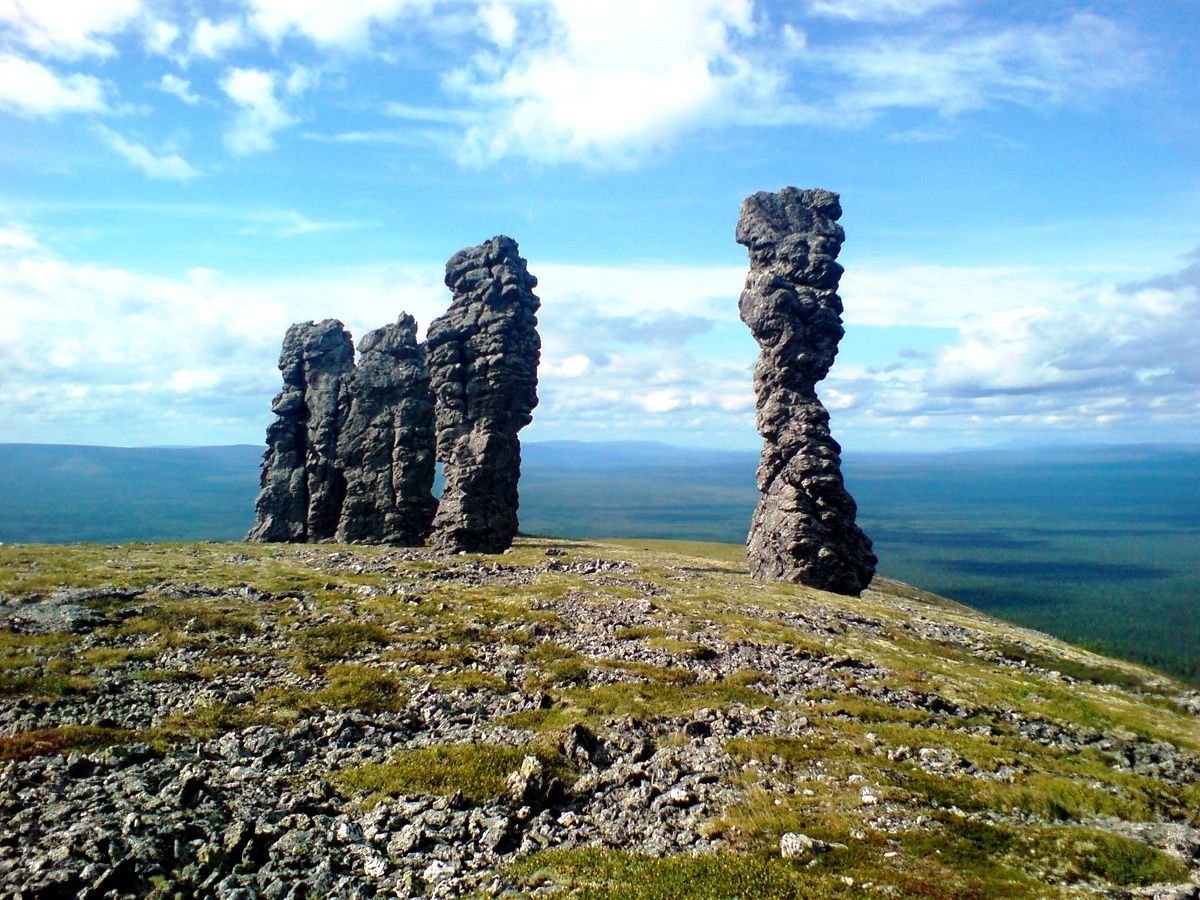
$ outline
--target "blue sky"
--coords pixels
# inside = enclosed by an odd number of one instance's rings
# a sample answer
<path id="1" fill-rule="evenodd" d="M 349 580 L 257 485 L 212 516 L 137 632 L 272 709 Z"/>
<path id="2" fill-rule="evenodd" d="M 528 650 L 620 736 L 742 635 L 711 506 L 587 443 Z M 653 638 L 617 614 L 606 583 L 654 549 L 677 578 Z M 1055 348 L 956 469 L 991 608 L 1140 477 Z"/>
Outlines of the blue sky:
<path id="1" fill-rule="evenodd" d="M 204 3 L 104 0 L 0 0 L 0 440 L 128 445 L 260 443 L 278 383 L 277 350 L 288 323 L 337 316 L 358 336 L 408 310 L 424 326 L 449 303 L 441 278 L 446 258 L 499 232 L 516 238 L 541 284 L 541 404 L 526 439 L 653 439 L 710 446 L 756 447 L 750 374 L 757 351 L 735 310 L 747 259 L 732 237 L 741 199 L 755 190 L 823 186 L 843 195 L 845 338 L 831 376 L 819 387 L 844 447 L 857 451 L 1096 441 L 1200 441 L 1200 3 L 1183 2 L 997 3 L 956 0 L 510 0 L 244 0 Z"/>

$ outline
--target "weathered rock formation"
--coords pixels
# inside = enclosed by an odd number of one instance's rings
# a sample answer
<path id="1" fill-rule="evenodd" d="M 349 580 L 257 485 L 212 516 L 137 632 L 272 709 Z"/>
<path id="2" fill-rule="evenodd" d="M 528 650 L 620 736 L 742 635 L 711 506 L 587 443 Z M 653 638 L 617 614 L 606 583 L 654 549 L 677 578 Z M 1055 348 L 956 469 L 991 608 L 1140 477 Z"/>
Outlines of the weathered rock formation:
<path id="1" fill-rule="evenodd" d="M 869 539 L 855 524 L 856 503 L 846 490 L 840 470 L 840 447 L 830 434 L 828 413 L 816 395 L 815 385 L 828 374 L 844 331 L 841 323 L 842 303 L 836 291 L 843 269 L 836 261 L 844 238 L 838 194 L 819 189 L 804 190 L 788 187 L 777 193 L 759 192 L 743 201 L 735 239 L 749 249 L 750 269 L 739 302 L 739 313 L 761 348 L 753 376 L 757 402 L 757 428 L 765 440 L 756 477 L 761 494 L 748 537 L 749 568 L 754 577 L 783 580 L 856 596 L 871 582 L 877 560 Z"/>
<path id="2" fill-rule="evenodd" d="M 279 362 L 284 384 L 271 407 L 277 418 L 269 425 L 254 524 L 246 539 L 254 541 L 317 541 L 333 539 L 337 529 L 346 487 L 338 456 L 343 387 L 354 366 L 352 339 L 339 320 L 327 319 L 317 323 L 298 323 L 287 329 Z"/>
<path id="3" fill-rule="evenodd" d="M 338 439 L 338 456 L 346 477 L 346 493 L 336 537 L 339 542 L 374 542 L 420 546 L 428 536 L 437 504 L 432 494 L 435 471 L 434 444 L 434 403 L 422 350 L 416 341 L 416 320 L 403 313 L 396 323 L 369 332 L 359 343 L 357 368 L 344 384 L 343 408 L 346 414 Z"/>
<path id="4" fill-rule="evenodd" d="M 445 282 L 454 295 L 449 311 L 429 325 L 425 351 L 436 402 L 436 445 L 438 459 L 445 464 L 445 484 L 433 526 L 432 547 L 445 552 L 500 552 L 509 547 L 518 530 L 518 485 L 520 465 L 519 429 L 530 423 L 537 401 L 537 367 L 541 354 L 536 315 L 540 302 L 532 290 L 537 284 L 512 238 L 498 236 L 480 245 L 460 251 L 447 262 Z"/>

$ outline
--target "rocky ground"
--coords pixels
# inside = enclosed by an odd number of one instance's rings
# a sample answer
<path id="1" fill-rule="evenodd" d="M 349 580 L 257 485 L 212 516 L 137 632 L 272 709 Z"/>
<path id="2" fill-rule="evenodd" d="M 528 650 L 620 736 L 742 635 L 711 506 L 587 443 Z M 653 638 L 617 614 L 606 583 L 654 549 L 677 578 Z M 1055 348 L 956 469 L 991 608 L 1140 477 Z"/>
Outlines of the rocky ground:
<path id="1" fill-rule="evenodd" d="M 1148 670 L 1090 654 L 879 577 L 861 600 L 748 579 L 735 551 L 715 545 L 623 546 L 527 540 L 503 556 L 434 557 L 426 551 L 287 545 L 0 546 L 0 897 L 310 897 L 554 895 L 601 897 L 1110 896 L 1200 897 L 1200 694 Z"/>

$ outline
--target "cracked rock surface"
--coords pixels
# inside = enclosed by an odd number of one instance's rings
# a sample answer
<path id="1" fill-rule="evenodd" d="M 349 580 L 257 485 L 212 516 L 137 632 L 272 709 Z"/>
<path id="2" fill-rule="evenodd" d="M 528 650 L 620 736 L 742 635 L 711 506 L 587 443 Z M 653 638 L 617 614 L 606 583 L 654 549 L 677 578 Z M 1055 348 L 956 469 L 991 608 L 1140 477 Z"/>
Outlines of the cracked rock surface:
<path id="1" fill-rule="evenodd" d="M 345 495 L 345 480 L 338 458 L 338 444 L 343 412 L 341 405 L 345 384 L 354 368 L 354 351 L 351 336 L 337 319 L 327 319 L 320 322 L 298 323 L 287 329 L 278 365 L 283 377 L 283 388 L 273 401 L 272 410 L 276 417 L 267 430 L 267 448 L 262 465 L 261 488 L 255 504 L 256 521 L 246 538 L 251 541 L 294 542 L 331 540 L 336 532 Z"/>
<path id="2" fill-rule="evenodd" d="M 403 313 L 395 323 L 367 333 L 359 343 L 357 365 L 348 381 L 343 406 L 346 414 L 338 439 L 338 460 L 345 472 L 346 492 L 337 532 L 337 541 L 345 543 L 368 542 L 420 546 L 428 536 L 437 502 L 431 493 L 435 477 L 433 400 L 422 350 L 416 340 L 416 320 Z"/>
<path id="3" fill-rule="evenodd" d="M 735 239 L 749 249 L 750 269 L 739 302 L 739 313 L 761 348 L 754 372 L 757 429 L 765 440 L 756 477 L 761 496 L 753 517 L 747 543 L 750 571 L 755 577 L 789 581 L 856 596 L 870 584 L 877 560 L 869 539 L 855 523 L 857 506 L 845 487 L 841 473 L 840 447 L 830 433 L 829 414 L 817 395 L 815 385 L 827 375 L 844 332 L 841 321 L 842 303 L 836 291 L 843 269 L 836 261 L 844 238 L 838 194 L 819 189 L 804 190 L 788 187 L 777 193 L 759 192 L 743 201 Z"/>
<path id="4" fill-rule="evenodd" d="M 540 302 L 533 290 L 537 283 L 512 238 L 498 236 L 482 244 L 459 251 L 447 262 L 445 282 L 454 295 L 449 310 L 429 326 L 425 348 L 436 404 L 436 443 L 438 459 L 445 464 L 445 481 L 433 527 L 431 546 L 443 552 L 500 552 L 509 547 L 518 530 L 520 455 L 519 430 L 532 421 L 532 411 L 537 404 L 537 369 L 541 354 L 536 315 Z"/>

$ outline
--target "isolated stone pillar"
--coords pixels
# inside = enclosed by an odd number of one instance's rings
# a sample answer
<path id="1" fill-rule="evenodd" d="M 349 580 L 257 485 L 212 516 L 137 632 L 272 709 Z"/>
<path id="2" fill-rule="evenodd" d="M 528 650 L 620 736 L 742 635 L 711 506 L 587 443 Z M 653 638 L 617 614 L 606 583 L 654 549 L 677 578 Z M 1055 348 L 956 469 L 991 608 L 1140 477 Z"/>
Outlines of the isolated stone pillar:
<path id="1" fill-rule="evenodd" d="M 431 547 L 444 552 L 500 552 L 509 547 L 518 530 L 519 430 L 532 421 L 532 411 L 537 405 L 537 368 L 541 356 L 536 314 L 541 303 L 532 290 L 537 284 L 512 238 L 498 236 L 480 245 L 460 251 L 447 262 L 445 282 L 454 295 L 448 312 L 431 323 L 424 348 L 436 402 L 436 445 L 438 459 L 444 463 L 445 482 L 433 527 Z"/>
<path id="2" fill-rule="evenodd" d="M 765 440 L 756 477 L 760 496 L 747 541 L 749 568 L 754 577 L 801 583 L 816 588 L 857 596 L 871 581 L 877 560 L 869 539 L 855 524 L 856 504 L 845 488 L 840 468 L 840 447 L 830 434 L 828 413 L 816 395 L 815 385 L 828 374 L 844 331 L 841 323 L 842 303 L 836 291 L 843 269 L 836 261 L 844 238 L 838 194 L 819 189 L 804 190 L 788 187 L 777 193 L 759 192 L 743 201 L 735 239 L 749 249 L 750 269 L 739 302 L 739 313 L 761 348 L 754 372 L 757 428 Z"/>
<path id="3" fill-rule="evenodd" d="M 345 483 L 338 460 L 337 449 L 342 413 L 339 406 L 344 383 L 354 368 L 352 339 L 339 320 L 327 319 L 317 323 L 301 323 L 291 326 L 285 335 L 279 363 L 284 385 L 271 406 L 276 418 L 267 428 L 267 450 L 264 456 L 260 481 L 261 490 L 256 501 L 256 520 L 247 537 L 247 541 L 292 542 L 332 540 L 335 535 L 345 493 Z"/>
<path id="4" fill-rule="evenodd" d="M 428 536 L 437 503 L 432 494 L 435 471 L 434 446 L 434 402 L 422 349 L 416 341 L 416 322 L 411 315 L 402 314 L 396 323 L 369 332 L 359 342 L 357 367 L 346 383 L 345 419 L 339 435 L 338 455 L 346 477 L 346 494 L 337 531 L 337 541 L 421 545 Z"/>

